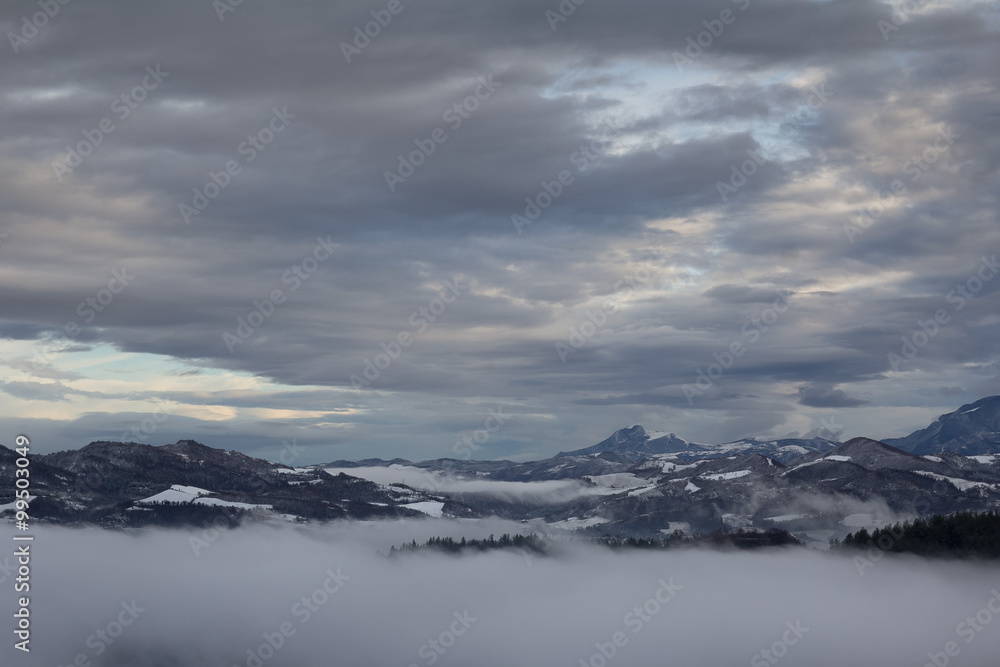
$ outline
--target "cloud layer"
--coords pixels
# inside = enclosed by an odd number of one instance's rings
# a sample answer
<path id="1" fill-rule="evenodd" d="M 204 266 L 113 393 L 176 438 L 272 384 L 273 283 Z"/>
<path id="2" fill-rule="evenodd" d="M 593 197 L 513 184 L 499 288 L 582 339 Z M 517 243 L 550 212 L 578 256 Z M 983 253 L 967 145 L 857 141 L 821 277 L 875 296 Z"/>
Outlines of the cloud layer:
<path id="1" fill-rule="evenodd" d="M 37 3 L 7 3 L 0 12 L 6 43 L 0 101 L 0 358 L 5 366 L 3 432 L 33 432 L 51 450 L 119 436 L 165 404 L 172 409 L 147 442 L 192 437 L 274 458 L 282 440 L 299 439 L 310 462 L 368 456 L 444 457 L 497 406 L 513 415 L 476 456 L 538 457 L 587 445 L 632 422 L 710 443 L 748 435 L 813 431 L 831 415 L 852 435 L 902 436 L 959 404 L 1000 391 L 997 375 L 998 138 L 997 3 L 928 1 L 916 9 L 865 0 L 586 3 L 567 16 L 537 2 L 401 4 L 399 13 L 353 0 L 326 6 L 286 2 L 228 4 L 186 0 L 159 7 L 98 1 L 64 5 L 35 29 Z"/>
<path id="2" fill-rule="evenodd" d="M 615 652 L 608 665 L 651 665 L 667 661 L 689 665 L 768 663 L 763 650 L 789 664 L 923 664 L 954 641 L 962 664 L 977 667 L 994 664 L 999 615 L 986 611 L 1000 583 L 996 567 L 884 558 L 860 574 L 852 558 L 811 552 L 721 554 L 708 552 L 618 553 L 578 544 L 555 543 L 556 557 L 541 558 L 510 552 L 454 557 L 417 554 L 388 561 L 373 554 L 410 535 L 419 540 L 432 533 L 479 536 L 504 526 L 430 522 L 354 525 L 301 531 L 260 528 L 215 533 L 155 530 L 138 536 L 66 529 L 39 531 L 34 545 L 32 607 L 34 628 L 32 658 L 40 664 L 69 664 L 80 654 L 100 665 L 247 665 L 252 652 L 267 658 L 262 664 L 307 665 L 326 660 L 342 665 L 432 665 L 508 665 L 603 664 L 592 655 Z M 3 613 L 14 609 L 10 595 L 0 598 Z M 268 636 L 279 648 L 268 655 Z"/>

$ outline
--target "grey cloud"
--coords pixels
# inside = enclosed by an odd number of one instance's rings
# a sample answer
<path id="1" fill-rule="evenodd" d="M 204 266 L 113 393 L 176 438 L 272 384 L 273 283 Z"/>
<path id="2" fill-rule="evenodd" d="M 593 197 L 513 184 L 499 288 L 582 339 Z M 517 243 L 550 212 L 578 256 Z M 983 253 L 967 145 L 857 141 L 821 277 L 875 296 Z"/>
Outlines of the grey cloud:
<path id="1" fill-rule="evenodd" d="M 567 423 L 529 428 L 495 447 L 525 451 L 573 449 L 593 430 L 617 428 L 656 408 L 675 410 L 691 427 L 691 439 L 784 418 L 811 404 L 775 389 L 775 381 L 839 389 L 880 404 L 890 384 L 930 418 L 942 411 L 937 386 L 991 388 L 980 372 L 1000 355 L 992 319 L 999 281 L 986 286 L 911 363 L 928 377 L 917 386 L 891 378 L 886 354 L 1000 243 L 996 214 L 1000 160 L 996 29 L 988 3 L 923 11 L 883 40 L 876 21 L 892 17 L 885 3 L 763 1 L 744 3 L 586 3 L 552 32 L 543 5 L 526 1 L 409 6 L 348 65 L 340 49 L 373 8 L 355 0 L 334 6 L 244 3 L 220 22 L 211 3 L 192 1 L 151 8 L 99 1 L 68 5 L 0 72 L 0 213 L 4 339 L 64 350 L 47 366 L 5 360 L 18 381 L 79 379 L 58 364 L 83 346 L 163 356 L 204 368 L 246 373 L 286 384 L 305 405 L 350 403 L 364 424 L 321 451 L 379 445 L 387 456 L 440 451 L 437 427 L 476 414 L 462 406 L 456 415 L 426 403 L 506 400 Z M 473 285 L 367 391 L 315 400 L 296 391 L 306 384 L 341 392 L 381 344 L 412 328 L 407 318 L 433 298 L 440 281 L 457 275 Z M 679 389 L 767 305 L 770 288 L 795 291 L 795 306 L 716 383 L 709 401 L 690 406 Z M 246 136 L 262 129 L 276 106 L 297 116 L 188 226 L 177 210 L 237 153 Z M 553 347 L 647 257 L 657 258 L 652 276 L 565 365 Z M 123 264 L 137 279 L 75 336 L 52 341 Z M 231 354 L 221 337 L 276 287 L 289 298 L 248 342 Z M 50 165 L 107 116 L 116 129 L 60 184 Z M 383 176 L 439 126 L 449 136 L 393 194 Z M 575 179 L 519 236 L 510 219 L 564 169 Z M 737 18 L 691 65 L 678 70 L 672 57 L 726 8 Z M 897 178 L 906 184 L 906 194 L 851 243 L 843 230 Z M 293 294 L 282 277 L 328 235 L 341 247 Z M 123 120 L 110 106 L 156 64 L 170 74 Z M 455 129 L 444 112 L 475 90 L 477 77 L 492 74 L 502 85 Z M 572 156 L 600 135 L 606 119 L 626 128 L 598 158 L 579 169 Z M 905 170 L 947 126 L 959 136 L 916 180 Z M 761 150 L 765 162 L 724 203 L 718 189 L 747 158 L 746 150 Z M 15 30 L 31 3 L 4 6 L 0 21 Z M 726 422 L 730 409 L 747 416 L 756 408 L 771 416 L 757 424 Z M 224 392 L 214 398 L 234 409 L 261 402 Z M 830 98 L 809 109 L 809 86 L 821 84 Z M 292 408 L 295 400 L 267 394 L 275 407 Z M 184 423 L 199 433 L 214 432 L 207 424 Z M 266 449 L 270 435 L 246 445 Z M 871 435 L 878 422 L 857 425 Z"/>
<path id="2" fill-rule="evenodd" d="M 0 390 L 12 396 L 30 400 L 53 401 L 64 401 L 69 394 L 77 393 L 58 382 L 48 383 L 26 382 L 5 382 L 0 384 Z"/>
<path id="3" fill-rule="evenodd" d="M 813 407 L 839 407 L 846 408 L 857 407 L 868 404 L 868 401 L 851 397 L 844 391 L 828 385 L 811 384 L 798 387 L 799 403 Z"/>

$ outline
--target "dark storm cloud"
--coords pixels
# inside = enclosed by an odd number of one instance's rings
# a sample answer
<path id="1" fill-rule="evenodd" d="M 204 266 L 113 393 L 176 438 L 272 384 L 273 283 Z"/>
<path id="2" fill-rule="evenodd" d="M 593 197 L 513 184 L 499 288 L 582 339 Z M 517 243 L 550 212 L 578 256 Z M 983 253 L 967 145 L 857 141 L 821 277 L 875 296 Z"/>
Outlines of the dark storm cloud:
<path id="1" fill-rule="evenodd" d="M 210 2 L 191 1 L 152 6 L 106 2 L 69 3 L 15 53 L 8 37 L 0 80 L 0 210 L 4 338 L 68 350 L 107 342 L 123 352 L 167 355 L 199 367 L 245 372 L 291 385 L 319 385 L 333 392 L 246 395 L 208 390 L 219 406 L 319 411 L 350 406 L 356 446 L 389 447 L 417 431 L 431 434 L 412 447 L 442 454 L 464 422 L 474 426 L 481 406 L 504 401 L 530 415 L 501 446 L 550 441 L 552 451 L 591 444 L 592 436 L 644 418 L 675 419 L 691 440 L 749 435 L 736 430 L 787 419 L 796 405 L 834 409 L 864 392 L 871 406 L 888 401 L 889 352 L 947 301 L 948 293 L 1000 247 L 996 214 L 1000 155 L 995 7 L 985 3 L 928 8 L 893 24 L 891 6 L 867 0 L 585 3 L 553 30 L 544 12 L 559 6 L 527 2 L 409 4 L 347 63 L 342 48 L 381 6 L 357 2 L 242 4 L 220 18 Z M 893 404 L 944 406 L 937 387 L 961 385 L 968 394 L 1000 391 L 975 370 L 996 362 L 997 280 L 979 290 L 906 368 L 934 374 L 926 383 L 899 385 Z M 735 340 L 781 289 L 794 294 L 791 306 L 694 405 L 681 389 Z M 74 380 L 54 352 L 44 364 L 4 358 L 20 397 L 54 398 L 53 389 L 26 389 L 35 378 Z M 564 364 L 554 348 L 615 293 L 623 302 Z M 370 360 L 404 332 L 414 341 L 365 391 L 343 393 Z M 225 340 L 277 288 L 287 297 L 250 337 L 229 351 Z M 511 220 L 562 173 L 573 177 L 520 235 Z M 392 192 L 385 178 L 440 128 L 447 136 Z M 436 299 L 446 280 L 465 285 L 461 295 L 421 331 L 410 318 Z M 52 167 L 107 119 L 115 126 L 70 173 Z M 19 1 L 0 10 L 3 33 L 18 32 L 37 4 Z M 325 239 L 338 247 L 292 290 L 292 275 Z M 187 224 L 179 205 L 193 205 L 214 174 L 226 186 Z M 689 45 L 726 9 L 735 17 L 697 53 Z M 104 298 L 116 270 L 135 276 L 100 311 L 86 303 Z M 274 137 L 249 160 L 248 137 L 266 130 Z M 634 290 L 619 285 L 643 266 L 652 277 Z M 195 392 L 164 390 L 156 398 L 199 403 Z M 219 423 L 197 420 L 185 425 L 200 433 L 219 432 Z M 698 416 L 717 409 L 720 422 L 710 425 Z M 749 150 L 763 158 L 746 171 Z M 582 405 L 618 406 L 597 414 Z M 882 197 L 898 179 L 904 191 Z"/>
<path id="2" fill-rule="evenodd" d="M 858 407 L 867 404 L 868 401 L 851 397 L 844 391 L 828 385 L 821 385 L 814 384 L 798 387 L 799 402 L 804 405 L 815 407 L 848 408 Z"/>

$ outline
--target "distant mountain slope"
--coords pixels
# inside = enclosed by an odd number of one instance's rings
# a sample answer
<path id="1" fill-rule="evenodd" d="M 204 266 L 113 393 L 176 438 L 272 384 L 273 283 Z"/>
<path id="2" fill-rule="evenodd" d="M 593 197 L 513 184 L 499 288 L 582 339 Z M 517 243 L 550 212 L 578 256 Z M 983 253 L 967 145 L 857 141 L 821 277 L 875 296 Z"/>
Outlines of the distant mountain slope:
<path id="1" fill-rule="evenodd" d="M 561 452 L 555 457 L 574 456 L 586 456 L 603 453 L 613 453 L 634 460 L 640 460 L 656 454 L 676 453 L 701 447 L 701 446 L 682 439 L 671 433 L 648 433 L 640 424 L 618 430 L 606 439 L 592 446 L 568 452 Z"/>
<path id="2" fill-rule="evenodd" d="M 700 459 L 736 455 L 760 454 L 785 463 L 803 455 L 828 451 L 837 446 L 837 442 L 820 438 L 788 438 L 772 440 L 763 440 L 748 438 L 721 444 L 700 444 L 687 441 L 671 433 L 647 432 L 640 424 L 615 431 L 611 436 L 595 445 L 570 452 L 561 452 L 555 457 L 582 456 L 610 453 L 635 461 L 663 454 L 676 454 L 683 458 Z"/>
<path id="3" fill-rule="evenodd" d="M 886 442 L 860 437 L 839 444 L 822 438 L 762 440 L 750 438 L 717 445 L 693 443 L 668 433 L 650 433 L 639 425 L 619 430 L 598 444 L 541 461 L 522 462 L 443 459 L 422 462 L 370 460 L 294 468 L 187 440 L 159 447 L 135 443 L 93 442 L 80 449 L 31 457 L 31 518 L 60 524 L 129 527 L 152 525 L 232 525 L 244 519 L 273 522 L 315 520 L 444 517 L 471 519 L 491 517 L 544 524 L 547 530 L 583 530 L 593 534 L 656 536 L 676 530 L 708 532 L 724 528 L 785 528 L 801 539 L 820 542 L 851 529 L 922 515 L 1000 508 L 1000 454 L 987 454 L 996 434 L 1000 397 L 991 397 L 966 406 L 907 438 Z M 0 445 L 0 515 L 9 519 L 14 510 L 16 453 Z"/>
<path id="4" fill-rule="evenodd" d="M 954 412 L 942 415 L 931 425 L 902 438 L 884 440 L 884 442 L 905 451 L 920 455 L 944 452 L 954 452 L 965 455 L 1000 454 L 1000 396 L 992 396 L 964 405 Z"/>
<path id="5" fill-rule="evenodd" d="M 81 449 L 31 456 L 32 501 L 29 513 L 31 517 L 64 524 L 88 523 L 111 527 L 151 525 L 202 525 L 223 517 L 230 525 L 246 514 L 265 520 L 389 518 L 426 516 L 425 508 L 448 509 L 453 516 L 469 516 L 473 512 L 448 498 L 400 486 L 389 488 L 347 474 L 333 476 L 318 468 L 294 469 L 237 452 L 215 449 L 187 439 L 174 444 L 157 447 L 136 443 L 92 442 Z M 13 451 L 0 446 L 0 514 L 13 498 L 15 468 Z"/>

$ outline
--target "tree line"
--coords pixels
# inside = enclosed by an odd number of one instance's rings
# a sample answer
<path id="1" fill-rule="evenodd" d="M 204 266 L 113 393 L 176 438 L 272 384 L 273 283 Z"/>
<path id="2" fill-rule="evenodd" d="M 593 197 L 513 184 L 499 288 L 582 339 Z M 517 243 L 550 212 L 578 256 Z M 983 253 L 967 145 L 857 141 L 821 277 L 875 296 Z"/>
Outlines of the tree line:
<path id="1" fill-rule="evenodd" d="M 546 553 L 546 542 L 536 534 L 524 535 L 518 534 L 512 535 L 505 533 L 497 540 L 493 533 L 486 539 L 467 539 L 463 537 L 459 540 L 449 537 L 431 537 L 424 544 L 419 544 L 413 539 L 411 543 L 401 545 L 398 549 L 393 545 L 387 555 L 392 557 L 404 552 L 412 552 L 422 550 L 433 550 L 451 553 L 458 553 L 468 550 L 473 550 L 481 552 L 499 549 L 515 549 L 526 550 L 541 554 Z"/>
<path id="2" fill-rule="evenodd" d="M 843 541 L 834 540 L 831 545 L 836 549 L 865 549 L 876 548 L 886 552 L 911 553 L 926 556 L 1000 558 L 1000 513 L 994 510 L 980 513 L 972 512 L 962 512 L 947 516 L 935 515 L 927 519 L 920 518 L 869 531 L 863 528 L 846 536 Z"/>

